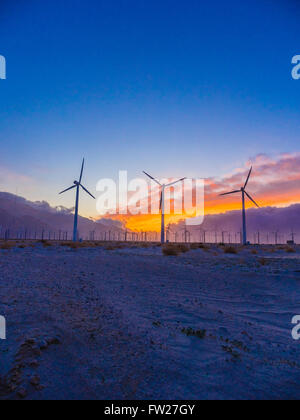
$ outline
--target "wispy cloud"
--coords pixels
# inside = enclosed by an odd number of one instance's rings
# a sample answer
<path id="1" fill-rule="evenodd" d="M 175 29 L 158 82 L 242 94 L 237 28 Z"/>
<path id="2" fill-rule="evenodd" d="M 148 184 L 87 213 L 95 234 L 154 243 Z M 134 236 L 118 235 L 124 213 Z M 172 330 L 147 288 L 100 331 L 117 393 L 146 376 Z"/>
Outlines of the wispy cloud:
<path id="1" fill-rule="evenodd" d="M 13 193 L 20 192 L 23 194 L 30 194 L 36 187 L 36 180 L 28 176 L 17 171 L 12 170 L 4 166 L 0 166 L 0 190 L 9 192 Z"/>
<path id="2" fill-rule="evenodd" d="M 205 214 L 219 214 L 234 210 L 239 210 L 241 207 L 241 197 L 238 195 L 224 197 L 220 197 L 221 193 L 239 188 L 243 185 L 248 174 L 250 166 L 253 166 L 252 176 L 248 185 L 248 190 L 254 197 L 261 207 L 267 207 L 271 206 L 280 207 L 286 207 L 292 204 L 300 203 L 300 153 L 293 154 L 284 154 L 274 157 L 269 156 L 265 154 L 260 154 L 250 159 L 241 167 L 237 168 L 230 173 L 225 175 L 221 178 L 211 178 L 206 180 L 205 189 Z M 128 228 L 135 230 L 159 230 L 160 226 L 160 216 L 137 215 L 139 216 L 122 216 L 122 221 L 126 224 Z M 167 223 L 177 223 L 182 217 L 172 215 L 167 217 Z M 246 203 L 248 207 L 254 207 L 250 201 Z"/>
<path id="3" fill-rule="evenodd" d="M 220 198 L 218 193 L 241 187 L 248 173 L 250 166 L 253 166 L 253 173 L 248 188 L 250 192 L 254 193 L 261 206 L 282 206 L 300 202 L 300 153 L 293 154 L 283 154 L 275 158 L 262 154 L 256 156 L 245 163 L 244 167 L 238 169 L 231 174 L 226 176 L 222 180 L 211 179 L 207 182 L 206 189 L 206 208 L 208 213 L 218 213 L 221 208 L 223 211 L 235 209 L 235 204 L 239 205 L 240 197 L 230 196 L 226 198 Z"/>

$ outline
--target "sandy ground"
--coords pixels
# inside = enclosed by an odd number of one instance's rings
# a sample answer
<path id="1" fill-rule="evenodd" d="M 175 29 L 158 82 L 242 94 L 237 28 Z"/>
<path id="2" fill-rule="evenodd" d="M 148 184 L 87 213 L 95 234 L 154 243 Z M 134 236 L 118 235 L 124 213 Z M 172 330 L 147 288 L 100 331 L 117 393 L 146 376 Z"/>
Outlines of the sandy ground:
<path id="1" fill-rule="evenodd" d="M 241 251 L 236 255 L 225 255 L 222 249 L 194 250 L 176 257 L 163 256 L 160 248 L 107 250 L 100 248 L 74 250 L 59 246 L 44 247 L 40 244 L 33 248 L 0 250 L 0 314 L 7 319 L 7 340 L 0 340 L 0 399 L 298 399 L 300 395 L 300 341 L 292 340 L 292 316 L 300 314 L 300 252 L 289 254 L 282 250 L 271 253 L 260 248 L 256 256 L 249 250 Z"/>

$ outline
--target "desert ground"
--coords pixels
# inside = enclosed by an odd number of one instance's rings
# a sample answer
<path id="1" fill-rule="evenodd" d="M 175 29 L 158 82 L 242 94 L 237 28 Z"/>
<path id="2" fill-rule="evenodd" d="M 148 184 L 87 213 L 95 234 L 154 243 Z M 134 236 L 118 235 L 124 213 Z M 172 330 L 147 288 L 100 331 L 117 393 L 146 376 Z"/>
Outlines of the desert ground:
<path id="1" fill-rule="evenodd" d="M 0 314 L 7 319 L 7 340 L 0 340 L 0 400 L 26 399 L 30 400 L 59 399 L 300 399 L 300 341 L 293 340 L 291 319 L 300 313 L 300 248 L 267 246 L 237 247 L 193 245 L 190 249 L 167 246 L 164 255 L 160 246 L 148 244 L 78 244 L 2 242 L 0 246 Z"/>

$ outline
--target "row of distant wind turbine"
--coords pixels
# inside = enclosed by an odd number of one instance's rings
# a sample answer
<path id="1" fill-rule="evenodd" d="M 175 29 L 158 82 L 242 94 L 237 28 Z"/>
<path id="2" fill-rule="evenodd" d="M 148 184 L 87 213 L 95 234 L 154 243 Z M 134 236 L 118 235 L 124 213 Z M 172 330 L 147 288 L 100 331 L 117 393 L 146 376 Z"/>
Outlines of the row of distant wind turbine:
<path id="1" fill-rule="evenodd" d="M 78 241 L 78 222 L 79 200 L 80 187 L 88 194 L 94 199 L 96 198 L 81 184 L 82 180 L 85 160 L 83 159 L 79 181 L 74 181 L 74 185 L 59 193 L 62 194 L 68 191 L 76 188 L 76 198 L 75 205 L 74 222 L 73 237 L 73 241 Z M 161 224 L 161 244 L 165 243 L 165 190 L 170 187 L 176 184 L 185 180 L 187 178 L 182 178 L 174 182 L 166 184 L 162 184 L 156 179 L 144 171 L 143 173 L 157 184 L 159 185 L 160 189 L 160 202 Z M 253 168 L 251 167 L 249 174 L 244 185 L 241 189 L 222 194 L 221 196 L 231 195 L 237 193 L 242 193 L 242 210 L 243 232 L 243 244 L 247 245 L 248 241 L 247 240 L 246 214 L 245 199 L 245 195 L 254 203 L 256 207 L 260 207 L 259 206 L 248 193 L 246 190 Z"/>

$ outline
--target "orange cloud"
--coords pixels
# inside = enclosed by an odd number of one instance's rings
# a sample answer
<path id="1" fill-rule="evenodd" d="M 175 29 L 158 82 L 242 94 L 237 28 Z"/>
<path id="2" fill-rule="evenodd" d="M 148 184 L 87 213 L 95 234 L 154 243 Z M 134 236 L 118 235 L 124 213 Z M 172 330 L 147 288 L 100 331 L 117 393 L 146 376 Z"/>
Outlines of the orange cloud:
<path id="1" fill-rule="evenodd" d="M 233 173 L 225 176 L 221 179 L 208 179 L 205 183 L 205 214 L 219 214 L 234 210 L 239 210 L 241 207 L 241 198 L 239 194 L 224 197 L 220 197 L 221 193 L 233 190 L 238 189 L 243 185 L 247 176 L 250 166 L 253 166 L 253 172 L 248 185 L 248 191 L 258 203 L 262 207 L 274 206 L 279 207 L 286 207 L 292 204 L 300 203 L 300 154 L 282 154 L 275 159 L 263 154 L 258 155 L 252 159 L 245 163 L 244 167 L 236 169 Z M 119 216 L 109 216 L 109 218 L 122 221 L 126 228 L 136 232 L 149 231 L 159 232 L 160 228 L 160 215 L 127 215 Z M 185 216 L 171 215 L 166 216 L 166 225 L 170 223 L 177 223 L 185 218 Z M 246 206 L 253 207 L 252 203 L 248 201 Z"/>

